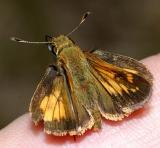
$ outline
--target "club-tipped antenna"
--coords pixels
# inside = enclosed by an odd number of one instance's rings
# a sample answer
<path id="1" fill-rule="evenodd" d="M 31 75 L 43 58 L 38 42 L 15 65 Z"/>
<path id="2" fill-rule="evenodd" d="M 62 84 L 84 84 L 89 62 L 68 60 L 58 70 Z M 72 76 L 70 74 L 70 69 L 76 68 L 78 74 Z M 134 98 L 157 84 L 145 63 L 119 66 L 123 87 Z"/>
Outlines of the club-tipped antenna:
<path id="1" fill-rule="evenodd" d="M 92 13 L 88 11 L 89 12 L 84 13 L 79 24 L 70 32 L 65 36 L 68 36 L 70 35 L 77 30 L 81 25 L 81 24 L 85 22 L 86 18 Z"/>
<path id="2" fill-rule="evenodd" d="M 13 41 L 22 43 L 35 44 L 45 44 L 54 43 L 52 42 L 48 42 L 50 41 L 44 42 L 35 42 L 24 40 L 19 38 L 13 37 L 9 38 Z"/>

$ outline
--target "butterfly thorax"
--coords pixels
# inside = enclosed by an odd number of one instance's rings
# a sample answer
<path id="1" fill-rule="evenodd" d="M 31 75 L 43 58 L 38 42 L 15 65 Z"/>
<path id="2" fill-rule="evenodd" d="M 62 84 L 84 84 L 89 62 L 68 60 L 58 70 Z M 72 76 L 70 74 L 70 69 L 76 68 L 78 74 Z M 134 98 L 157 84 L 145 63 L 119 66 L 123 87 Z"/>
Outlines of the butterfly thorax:
<path id="1" fill-rule="evenodd" d="M 64 46 L 66 47 L 62 49 L 58 56 L 58 61 L 62 63 L 62 65 L 64 65 L 72 74 L 72 72 L 74 73 L 81 74 L 86 71 L 86 66 L 88 66 L 88 62 L 87 62 L 86 58 L 80 48 L 81 47 L 76 46 L 78 45 L 72 44 L 72 46 Z"/>
<path id="2" fill-rule="evenodd" d="M 67 37 L 63 35 L 58 36 L 60 37 L 54 38 L 54 44 L 57 52 L 57 66 L 62 66 L 66 68 L 67 68 L 68 72 L 72 74 L 78 76 L 76 75 L 81 74 L 83 77 L 82 73 L 84 72 L 84 73 L 86 72 L 86 68 L 88 65 L 88 63 L 85 56 L 84 55 L 83 51 L 81 50 L 79 46 L 78 46 L 74 43 Z"/>

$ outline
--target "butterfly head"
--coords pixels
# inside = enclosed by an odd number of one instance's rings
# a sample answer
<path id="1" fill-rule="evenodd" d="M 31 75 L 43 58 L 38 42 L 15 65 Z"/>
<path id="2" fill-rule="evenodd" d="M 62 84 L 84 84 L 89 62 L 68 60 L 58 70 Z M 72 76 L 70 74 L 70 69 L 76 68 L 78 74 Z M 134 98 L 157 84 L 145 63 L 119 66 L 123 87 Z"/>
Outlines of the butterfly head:
<path id="1" fill-rule="evenodd" d="M 58 55 L 59 55 L 59 54 L 63 49 L 72 47 L 74 44 L 74 43 L 69 37 L 62 35 L 61 35 L 57 37 L 51 37 L 47 36 L 46 39 L 46 41 L 52 42 L 48 44 L 48 48 L 50 52 L 51 51 L 53 54 Z"/>

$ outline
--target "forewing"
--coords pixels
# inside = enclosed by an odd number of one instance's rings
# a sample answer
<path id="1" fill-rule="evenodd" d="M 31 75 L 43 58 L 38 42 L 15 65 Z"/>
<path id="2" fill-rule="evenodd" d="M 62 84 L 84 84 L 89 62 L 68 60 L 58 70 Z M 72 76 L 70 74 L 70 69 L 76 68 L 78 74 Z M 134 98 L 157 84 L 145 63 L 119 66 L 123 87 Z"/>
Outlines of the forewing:
<path id="1" fill-rule="evenodd" d="M 79 135 L 83 134 L 86 129 L 92 127 L 89 127 L 91 120 L 91 118 L 89 114 L 85 108 L 81 105 L 77 105 L 70 93 L 70 87 L 67 79 L 65 73 L 60 74 L 62 75 L 56 75 L 55 77 L 55 73 L 52 67 L 51 67 L 49 68 L 48 68 L 44 77 L 38 86 L 33 96 L 30 107 L 30 111 L 32 115 L 33 120 L 36 124 L 41 120 L 45 121 L 44 122 L 44 127 L 45 131 L 49 134 L 53 134 L 58 136 L 67 135 L 65 134 L 74 135 Z"/>
<path id="2" fill-rule="evenodd" d="M 101 113 L 105 118 L 112 120 L 121 120 L 124 116 L 128 116 L 130 113 L 139 108 L 143 106 L 148 100 L 151 93 L 152 80 L 152 76 L 150 72 L 146 69 L 144 65 L 133 59 L 128 57 L 99 50 L 92 53 L 86 52 L 85 54 L 91 67 L 90 69 L 92 73 L 95 77 L 97 81 L 97 85 L 98 83 L 102 84 L 98 88 L 100 95 L 98 102 L 98 106 Z"/>
<path id="3" fill-rule="evenodd" d="M 43 119 L 43 113 L 41 109 L 40 110 L 40 105 L 42 101 L 45 96 L 49 96 L 50 95 L 52 91 L 53 81 L 55 80 L 56 76 L 56 72 L 52 67 L 48 67 L 45 73 L 45 74 L 40 82 L 37 87 L 36 91 L 34 93 L 33 97 L 32 97 L 29 109 L 30 113 L 31 111 L 33 121 L 37 124 L 39 121 Z"/>
<path id="4" fill-rule="evenodd" d="M 96 50 L 92 53 L 97 56 L 101 59 L 115 66 L 119 67 L 123 69 L 127 69 L 132 70 L 132 69 L 138 72 L 140 76 L 145 78 L 148 82 L 152 84 L 152 79 L 153 79 L 152 75 L 145 66 L 146 65 L 144 65 L 138 61 L 130 57 L 129 57 L 115 53 L 105 51 L 101 50 Z"/>

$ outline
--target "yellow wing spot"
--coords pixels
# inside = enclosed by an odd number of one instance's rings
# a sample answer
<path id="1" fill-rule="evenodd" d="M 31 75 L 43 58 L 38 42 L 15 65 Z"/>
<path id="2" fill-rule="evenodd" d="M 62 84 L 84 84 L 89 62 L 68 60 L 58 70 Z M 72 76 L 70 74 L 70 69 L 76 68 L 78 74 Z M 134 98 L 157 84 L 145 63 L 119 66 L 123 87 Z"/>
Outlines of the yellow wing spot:
<path id="1" fill-rule="evenodd" d="M 122 90 L 121 87 L 113 80 L 109 77 L 104 74 L 101 74 L 104 78 L 107 79 L 108 82 L 110 83 L 107 85 L 107 88 L 109 88 L 112 91 L 113 94 L 117 95 L 117 93 L 116 92 L 118 92 L 119 94 L 122 95 Z M 109 85 L 109 84 L 111 84 Z M 110 86 L 111 85 L 111 86 Z"/>
<path id="2" fill-rule="evenodd" d="M 131 83 L 133 83 L 133 75 L 131 74 L 127 74 L 127 80 Z"/>
<path id="3" fill-rule="evenodd" d="M 117 96 L 117 92 L 107 83 L 103 81 L 101 81 L 102 85 L 106 88 L 111 95 L 113 94 L 113 95 Z"/>
<path id="4" fill-rule="evenodd" d="M 115 73 L 104 70 L 102 68 L 96 67 L 95 66 L 96 69 L 104 74 L 105 74 L 111 78 L 113 78 L 111 79 L 115 78 Z"/>
<path id="5" fill-rule="evenodd" d="M 108 81 L 113 88 L 121 95 L 122 95 L 122 89 L 114 80 L 110 79 L 108 79 Z"/>
<path id="6" fill-rule="evenodd" d="M 113 79 L 114 77 L 115 79 L 115 73 L 111 72 L 113 73 L 106 71 L 106 73 L 109 77 Z"/>
<path id="7" fill-rule="evenodd" d="M 119 84 L 124 91 L 129 94 L 128 88 L 124 85 L 120 83 L 121 84 Z"/>
<path id="8" fill-rule="evenodd" d="M 122 69 L 124 70 L 131 73 L 136 74 L 138 74 L 138 71 L 130 69 L 124 68 Z"/>
<path id="9" fill-rule="evenodd" d="M 133 92 L 136 92 L 137 90 L 133 88 L 129 89 Z"/>
<path id="10" fill-rule="evenodd" d="M 60 90 L 55 90 L 53 93 L 57 99 L 60 95 Z"/>
<path id="11" fill-rule="evenodd" d="M 45 111 L 49 97 L 47 96 L 45 96 L 42 101 L 40 105 L 40 109 L 42 109 L 43 113 Z"/>
<path id="12" fill-rule="evenodd" d="M 61 119 L 66 117 L 65 112 L 64 103 L 63 105 L 62 101 L 58 101 L 55 107 L 54 113 L 53 116 L 53 120 L 55 120 L 60 121 Z M 62 100 L 62 98 L 59 99 Z"/>
<path id="13" fill-rule="evenodd" d="M 59 102 L 60 112 L 60 118 L 65 118 L 66 117 L 64 105 L 62 101 Z"/>
<path id="14" fill-rule="evenodd" d="M 57 102 L 55 108 L 53 115 L 53 120 L 55 120 L 59 121 L 60 119 L 60 111 L 59 102 Z"/>
<path id="15" fill-rule="evenodd" d="M 44 115 L 44 121 L 52 121 L 53 113 L 55 105 L 56 105 L 57 99 L 54 95 L 50 95 L 49 98 L 48 102 Z"/>
<path id="16" fill-rule="evenodd" d="M 136 90 L 139 90 L 139 87 L 136 87 Z"/>
<path id="17" fill-rule="evenodd" d="M 129 73 L 128 72 L 127 77 L 132 77 L 133 75 Z"/>

